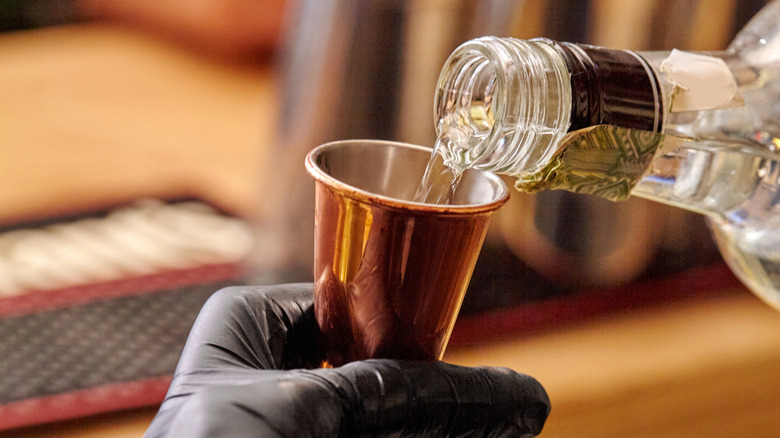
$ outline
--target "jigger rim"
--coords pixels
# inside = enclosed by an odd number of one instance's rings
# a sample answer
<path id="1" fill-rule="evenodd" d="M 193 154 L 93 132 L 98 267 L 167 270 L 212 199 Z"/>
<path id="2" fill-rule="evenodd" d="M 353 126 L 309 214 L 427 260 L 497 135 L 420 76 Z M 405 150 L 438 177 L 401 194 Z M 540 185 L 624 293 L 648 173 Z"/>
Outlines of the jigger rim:
<path id="1" fill-rule="evenodd" d="M 330 175 L 317 164 L 318 157 L 332 149 L 359 144 L 374 147 L 385 147 L 390 146 L 407 148 L 422 151 L 430 155 L 433 152 L 431 148 L 404 142 L 385 140 L 356 140 L 342 140 L 325 143 L 314 148 L 306 156 L 305 165 L 308 172 L 317 182 L 325 185 L 342 195 L 355 200 L 386 207 L 438 214 L 470 215 L 494 212 L 509 200 L 510 195 L 507 185 L 498 175 L 482 170 L 471 169 L 472 172 L 477 172 L 497 187 L 496 196 L 488 202 L 463 204 L 437 204 L 416 202 L 371 192 L 346 183 Z"/>

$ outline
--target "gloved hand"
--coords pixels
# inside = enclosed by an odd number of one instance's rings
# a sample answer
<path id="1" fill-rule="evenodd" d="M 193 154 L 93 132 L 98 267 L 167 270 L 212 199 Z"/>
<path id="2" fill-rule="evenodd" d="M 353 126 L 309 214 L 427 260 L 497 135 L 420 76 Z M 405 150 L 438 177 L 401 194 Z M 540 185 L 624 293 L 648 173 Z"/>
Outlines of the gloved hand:
<path id="1" fill-rule="evenodd" d="M 540 432 L 550 410 L 549 400 L 543 387 L 531 377 L 500 368 L 470 368 L 441 363 L 407 362 L 387 359 L 356 362 L 332 369 L 318 368 L 322 361 L 318 346 L 319 331 L 314 316 L 311 283 L 262 287 L 231 287 L 216 292 L 203 307 L 189 336 L 167 396 L 145 437 L 232 437 L 460 436 L 531 437 Z"/>

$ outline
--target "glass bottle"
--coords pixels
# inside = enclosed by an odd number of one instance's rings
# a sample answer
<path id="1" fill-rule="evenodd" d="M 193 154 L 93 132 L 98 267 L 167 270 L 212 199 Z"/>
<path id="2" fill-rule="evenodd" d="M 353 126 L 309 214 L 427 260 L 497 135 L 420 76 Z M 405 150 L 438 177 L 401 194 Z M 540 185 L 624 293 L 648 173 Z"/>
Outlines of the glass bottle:
<path id="1" fill-rule="evenodd" d="M 440 75 L 433 108 L 438 136 L 437 152 L 456 173 L 474 167 L 517 177 L 516 188 L 530 192 L 548 189 L 563 189 L 619 201 L 633 195 L 705 214 L 724 259 L 739 278 L 762 299 L 780 310 L 780 151 L 780 0 L 769 4 L 750 21 L 725 51 L 708 53 L 670 52 L 634 52 L 539 39 L 533 40 L 487 37 L 466 42 L 452 53 Z"/>

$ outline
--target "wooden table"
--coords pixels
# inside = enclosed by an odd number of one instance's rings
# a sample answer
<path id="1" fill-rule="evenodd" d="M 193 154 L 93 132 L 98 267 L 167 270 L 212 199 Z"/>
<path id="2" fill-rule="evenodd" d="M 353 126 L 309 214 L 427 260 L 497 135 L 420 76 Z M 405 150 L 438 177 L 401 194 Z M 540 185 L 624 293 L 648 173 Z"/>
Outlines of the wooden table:
<path id="1" fill-rule="evenodd" d="M 256 173 L 270 146 L 276 112 L 276 83 L 269 65 L 254 68 L 215 64 L 141 35 L 108 27 L 82 26 L 0 36 L 0 223 L 89 208 L 141 196 L 164 196 L 186 192 L 214 199 L 238 212 L 251 213 L 263 183 Z M 535 376 L 547 387 L 554 408 L 542 437 L 776 437 L 780 432 L 780 315 L 741 289 L 725 296 L 628 311 L 568 324 L 533 335 L 519 334 L 475 347 L 450 349 L 445 360 L 459 364 L 507 366 Z M 154 413 L 153 408 L 36 427 L 13 434 L 22 437 L 141 437 Z"/>
<path id="2" fill-rule="evenodd" d="M 212 198 L 243 214 L 251 206 L 263 180 L 256 173 L 274 126 L 274 77 L 270 66 L 249 67 L 216 64 L 128 31 L 96 26 L 48 29 L 27 33 L 6 34 L 0 38 L 0 179 L 0 221 L 6 222 L 22 217 L 48 216 L 55 212 L 78 211 L 140 196 L 164 196 L 192 193 Z"/>

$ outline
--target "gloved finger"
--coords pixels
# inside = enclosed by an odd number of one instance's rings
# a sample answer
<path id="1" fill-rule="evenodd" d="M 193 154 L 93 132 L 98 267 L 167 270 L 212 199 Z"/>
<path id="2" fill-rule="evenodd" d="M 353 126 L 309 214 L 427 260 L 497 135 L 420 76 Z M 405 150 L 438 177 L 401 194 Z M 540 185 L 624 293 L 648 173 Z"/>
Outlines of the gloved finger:
<path id="1" fill-rule="evenodd" d="M 246 369 L 250 370 L 269 369 L 309 368 L 319 366 L 321 362 L 317 346 L 320 333 L 313 313 L 313 284 L 289 284 L 270 286 L 239 286 L 222 289 L 211 296 L 198 315 L 186 343 L 175 374 L 188 374 L 207 369 Z"/>
<path id="2" fill-rule="evenodd" d="M 352 395 L 350 410 L 351 421 L 345 424 L 353 428 L 348 435 L 386 434 L 404 436 L 530 437 L 539 434 L 550 411 L 550 401 L 542 385 L 532 377 L 504 368 L 471 368 L 442 363 L 403 362 L 388 360 L 372 360 L 345 365 L 337 369 L 319 371 L 333 382 L 336 393 Z"/>
<path id="3" fill-rule="evenodd" d="M 549 399 L 541 385 L 531 377 L 500 368 L 469 368 L 440 363 L 403 362 L 392 360 L 372 360 L 352 363 L 339 368 L 258 373 L 256 382 L 233 386 L 225 385 L 206 388 L 189 397 L 172 420 L 168 436 L 301 437 L 393 436 L 455 437 L 531 437 L 540 433 L 550 409 Z"/>

